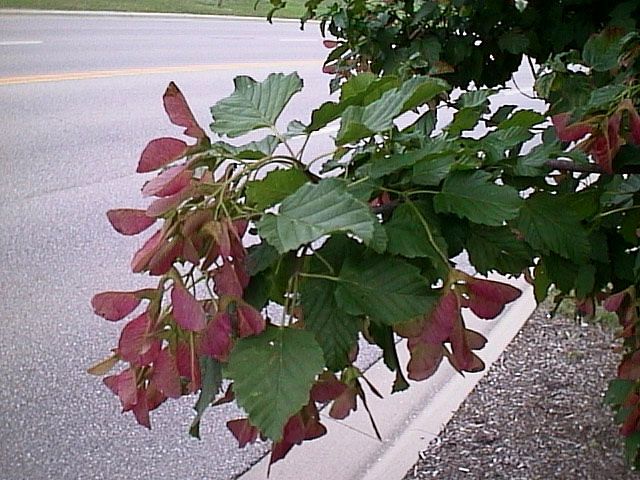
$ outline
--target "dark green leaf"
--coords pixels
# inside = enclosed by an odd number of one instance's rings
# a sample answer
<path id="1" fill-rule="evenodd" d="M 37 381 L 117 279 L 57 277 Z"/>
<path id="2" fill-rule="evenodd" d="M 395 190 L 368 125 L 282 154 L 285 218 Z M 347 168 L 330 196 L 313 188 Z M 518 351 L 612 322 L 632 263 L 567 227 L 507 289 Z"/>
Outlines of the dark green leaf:
<path id="1" fill-rule="evenodd" d="M 526 199 L 520 211 L 520 215 L 516 222 L 517 227 L 523 234 L 527 242 L 535 249 L 554 252 L 565 258 L 574 260 L 581 263 L 587 259 L 590 253 L 590 246 L 587 232 L 580 223 L 580 218 L 574 211 L 564 208 L 558 197 L 547 194 L 536 194 Z"/>
<path id="2" fill-rule="evenodd" d="M 510 274 L 517 275 L 532 264 L 532 252 L 526 243 L 516 238 L 512 231 L 507 227 L 491 227 L 472 225 L 467 245 L 467 250 L 472 264 L 479 273 L 485 275 L 489 272 L 496 271 L 502 274 Z"/>
<path id="3" fill-rule="evenodd" d="M 347 259 L 340 272 L 339 277 L 340 281 L 335 293 L 337 302 L 340 308 L 353 315 L 366 315 L 385 324 L 391 325 L 417 317 L 426 313 L 435 304 L 435 297 L 430 290 L 428 280 L 420 275 L 419 269 L 401 260 L 390 257 L 374 256 L 367 256 L 359 260 Z"/>
<path id="4" fill-rule="evenodd" d="M 234 381 L 234 391 L 238 405 L 246 411 L 252 424 L 259 428 L 264 435 L 274 441 L 282 439 L 284 426 L 290 418 L 308 403 L 311 386 L 324 367 L 323 353 L 312 333 L 297 329 L 269 326 L 261 335 L 239 339 L 230 355 L 228 366 L 225 369 L 225 376 Z"/>
<path id="5" fill-rule="evenodd" d="M 527 129 L 544 121 L 545 121 L 545 117 L 539 113 L 532 110 L 521 110 L 516 112 L 507 119 L 500 122 L 497 128 L 503 129 L 507 129 L 511 127 L 519 127 Z"/>
<path id="6" fill-rule="evenodd" d="M 429 233 L 441 252 L 448 252 L 447 244 L 441 235 L 437 216 L 423 203 L 415 203 L 413 208 L 410 204 L 403 204 L 396 208 L 390 221 L 384 225 L 389 239 L 387 249 L 391 253 L 409 258 L 424 257 L 428 258 L 437 266 L 442 268 L 443 260 L 429 238 Z M 428 233 L 423 225 L 422 220 L 427 224 L 429 231 Z"/>
<path id="7" fill-rule="evenodd" d="M 496 125 L 502 122 L 507 119 L 509 115 L 518 105 L 503 105 L 498 108 L 494 114 L 490 117 L 489 122 Z"/>
<path id="8" fill-rule="evenodd" d="M 634 391 L 637 386 L 637 382 L 635 381 L 616 378 L 609 381 L 608 387 L 605 395 L 604 402 L 614 406 L 623 404 L 630 394 Z"/>
<path id="9" fill-rule="evenodd" d="M 510 31 L 500 36 L 498 40 L 498 44 L 501 49 L 506 51 L 512 54 L 517 55 L 525 52 L 529 45 L 529 39 L 524 33 L 516 31 Z"/>
<path id="10" fill-rule="evenodd" d="M 452 122 L 448 125 L 446 129 L 451 135 L 456 136 L 460 134 L 461 132 L 475 128 L 482 114 L 481 108 L 462 108 L 455 113 Z"/>
<path id="11" fill-rule="evenodd" d="M 214 120 L 210 128 L 218 134 L 236 137 L 260 128 L 273 128 L 278 117 L 293 95 L 302 89 L 302 79 L 295 73 L 287 75 L 281 74 L 271 74 L 262 82 L 257 82 L 250 77 L 240 76 L 234 80 L 235 90 L 232 95 L 216 103 L 210 110 Z"/>
<path id="12" fill-rule="evenodd" d="M 632 465 L 636 465 L 637 461 L 638 453 L 640 449 L 640 432 L 635 432 L 625 438 L 625 457 L 628 464 Z"/>
<path id="13" fill-rule="evenodd" d="M 274 205 L 279 203 L 287 197 L 297 191 L 300 187 L 306 183 L 308 179 L 302 171 L 294 168 L 288 169 L 279 169 L 269 172 L 263 179 L 248 182 L 246 186 L 246 196 L 247 204 L 254 207 L 259 210 L 264 210 Z"/>
<path id="14" fill-rule="evenodd" d="M 282 201 L 278 214 L 266 214 L 258 224 L 258 229 L 261 236 L 282 253 L 295 249 L 324 235 L 336 232 L 348 232 L 358 236 L 367 244 L 373 240 L 378 220 L 371 212 L 367 205 L 357 200 L 348 193 L 344 182 L 335 178 L 327 178 L 316 184 L 307 184 Z"/>
<path id="15" fill-rule="evenodd" d="M 337 284 L 331 281 L 314 279 L 309 278 L 303 281 L 300 289 L 305 329 L 312 332 L 323 351 L 327 368 L 333 371 L 338 371 L 349 365 L 349 354 L 356 344 L 360 327 L 359 320 L 355 317 L 346 313 L 338 307 L 334 295 Z"/>
<path id="16" fill-rule="evenodd" d="M 586 64 L 590 66 L 597 71 L 608 71 L 618 66 L 618 58 L 621 52 L 621 42 L 622 34 L 620 30 L 614 29 L 605 29 L 605 30 L 590 37 L 587 41 L 584 46 L 582 57 Z"/>
<path id="17" fill-rule="evenodd" d="M 196 411 L 196 416 L 191 425 L 189 432 L 191 436 L 200 439 L 200 433 L 199 428 L 202 417 L 205 411 L 211 404 L 220 391 L 222 384 L 222 371 L 220 363 L 210 357 L 204 356 L 200 356 L 199 361 L 201 374 L 202 384 L 200 395 L 194 407 Z"/>
<path id="18" fill-rule="evenodd" d="M 426 158 L 414 165 L 412 179 L 413 182 L 419 185 L 432 186 L 437 186 L 449 174 L 457 159 L 456 155 L 448 155 L 430 156 Z"/>
<path id="19" fill-rule="evenodd" d="M 217 148 L 222 150 L 225 154 L 229 154 L 235 158 L 246 160 L 259 160 L 265 157 L 272 155 L 280 142 L 274 135 L 270 135 L 259 141 L 253 141 L 243 145 L 238 146 L 232 145 L 226 142 L 218 142 L 213 144 L 212 148 Z"/>
<path id="20" fill-rule="evenodd" d="M 522 201 L 516 189 L 503 185 L 498 185 L 492 182 L 490 174 L 483 171 L 476 171 L 472 172 L 455 172 L 446 178 L 441 192 L 434 197 L 434 205 L 437 212 L 442 213 L 452 213 L 458 216 L 467 218 L 473 222 L 493 226 L 500 226 L 507 220 L 515 218 L 518 214 Z"/>
<path id="21" fill-rule="evenodd" d="M 447 140 L 440 138 L 436 138 L 426 144 L 424 148 L 417 150 L 412 150 L 404 153 L 391 155 L 392 156 L 381 158 L 376 158 L 371 162 L 371 166 L 368 174 L 373 178 L 379 178 L 399 170 L 410 167 L 422 160 L 434 159 L 443 155 L 447 155 L 457 150 L 455 144 Z"/>
<path id="22" fill-rule="evenodd" d="M 492 95 L 496 93 L 496 90 L 490 89 L 480 89 L 482 90 L 468 91 L 462 94 L 458 100 L 457 103 L 461 109 L 465 108 L 476 109 L 478 108 L 483 109 L 487 104 L 488 98 Z"/>

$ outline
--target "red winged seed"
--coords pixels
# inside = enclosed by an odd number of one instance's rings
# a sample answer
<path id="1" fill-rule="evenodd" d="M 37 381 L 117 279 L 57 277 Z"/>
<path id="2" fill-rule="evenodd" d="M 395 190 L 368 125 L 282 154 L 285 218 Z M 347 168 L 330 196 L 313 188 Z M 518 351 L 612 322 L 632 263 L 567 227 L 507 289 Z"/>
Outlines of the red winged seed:
<path id="1" fill-rule="evenodd" d="M 640 115 L 634 107 L 633 111 L 629 111 L 629 125 L 632 143 L 636 145 L 640 145 Z"/>
<path id="2" fill-rule="evenodd" d="M 593 133 L 594 129 L 591 125 L 584 123 L 576 123 L 568 125 L 571 115 L 568 113 L 563 113 L 552 116 L 552 123 L 555 128 L 559 140 L 566 142 L 576 141 L 582 138 L 588 134 Z"/>
<path id="3" fill-rule="evenodd" d="M 332 418 L 339 419 L 343 419 L 347 417 L 352 410 L 357 411 L 357 390 L 352 387 L 347 387 L 343 393 L 334 401 L 330 409 L 329 414 Z"/>
<path id="4" fill-rule="evenodd" d="M 185 165 L 177 165 L 166 170 L 156 177 L 145 184 L 142 190 L 143 196 L 170 197 L 180 192 L 190 184 L 193 172 L 187 169 Z"/>
<path id="5" fill-rule="evenodd" d="M 137 396 L 136 375 L 133 369 L 127 369 L 116 375 L 108 376 L 103 379 L 103 383 L 116 395 L 119 397 L 124 410 L 129 410 L 137 401 Z"/>
<path id="6" fill-rule="evenodd" d="M 590 151 L 596 163 L 602 168 L 605 173 L 612 173 L 612 161 L 611 148 L 608 139 L 603 135 L 596 138 L 592 144 Z"/>
<path id="7" fill-rule="evenodd" d="M 206 326 L 206 319 L 204 310 L 200 302 L 183 287 L 175 283 L 171 293 L 171 298 L 173 306 L 173 316 L 176 322 L 182 329 L 197 332 L 202 331 Z"/>
<path id="8" fill-rule="evenodd" d="M 266 323 L 264 317 L 259 312 L 249 305 L 241 305 L 237 307 L 238 327 L 238 335 L 242 338 L 253 335 L 257 335 L 266 329 Z"/>
<path id="9" fill-rule="evenodd" d="M 459 321 L 460 315 L 460 302 L 457 294 L 452 290 L 442 296 L 426 321 L 422 336 L 427 342 L 436 345 L 441 343 L 449 337 L 452 331 L 454 324 Z"/>
<path id="10" fill-rule="evenodd" d="M 141 173 L 151 172 L 171 163 L 185 156 L 188 152 L 189 146 L 183 141 L 175 138 L 167 137 L 162 137 L 150 141 L 143 150 L 136 172 Z"/>
<path id="11" fill-rule="evenodd" d="M 626 357 L 618 367 L 618 377 L 622 379 L 635 381 L 640 380 L 640 350 L 636 350 L 632 355 Z"/>
<path id="12" fill-rule="evenodd" d="M 168 86 L 163 96 L 163 101 L 165 110 L 171 122 L 175 125 L 180 126 L 185 128 L 184 134 L 200 140 L 206 138 L 206 134 L 196 121 L 190 108 L 187 103 L 185 98 L 175 83 L 171 82 Z"/>
<path id="13" fill-rule="evenodd" d="M 330 372 L 325 372 L 321 374 L 311 390 L 310 396 L 314 402 L 324 403 L 338 398 L 348 388 L 345 384 L 341 382 Z"/>
<path id="14" fill-rule="evenodd" d="M 118 353 L 122 359 L 135 365 L 142 366 L 147 365 L 154 361 L 160 350 L 160 342 L 153 337 L 150 333 L 152 326 L 152 322 L 147 312 L 144 313 L 128 323 L 123 329 L 121 333 L 118 345 Z"/>
<path id="15" fill-rule="evenodd" d="M 324 47 L 331 49 L 335 48 L 338 44 L 338 42 L 337 41 L 329 40 L 324 40 L 323 43 Z"/>
<path id="16" fill-rule="evenodd" d="M 176 194 L 166 197 L 159 198 L 151 203 L 146 210 L 146 214 L 151 217 L 159 217 L 176 208 L 184 201 L 191 197 L 193 193 L 193 187 L 186 187 L 176 193 Z"/>
<path id="17" fill-rule="evenodd" d="M 259 430 L 251 424 L 247 418 L 239 419 L 229 421 L 226 423 L 227 427 L 235 437 L 239 444 L 239 448 L 244 448 L 248 444 L 254 443 L 256 441 L 259 434 Z"/>
<path id="18" fill-rule="evenodd" d="M 160 229 L 154 233 L 134 255 L 131 264 L 133 273 L 139 273 L 143 271 L 160 246 L 163 240 L 162 230 Z"/>
<path id="19" fill-rule="evenodd" d="M 178 370 L 180 376 L 189 379 L 188 390 L 189 393 L 193 393 L 201 388 L 201 374 L 198 360 L 195 353 L 187 343 L 181 341 L 176 348 L 176 358 Z"/>
<path id="20" fill-rule="evenodd" d="M 464 306 L 468 307 L 479 317 L 485 319 L 492 319 L 498 316 L 504 309 L 507 304 L 519 298 L 522 292 L 518 289 L 510 285 L 499 282 L 470 277 L 466 277 L 469 299 L 464 301 Z"/>
<path id="21" fill-rule="evenodd" d="M 150 274 L 158 276 L 163 275 L 168 272 L 179 257 L 183 250 L 183 240 L 180 238 L 175 238 L 161 245 L 150 260 L 147 266 Z"/>
<path id="22" fill-rule="evenodd" d="M 455 324 L 450 337 L 450 340 L 453 357 L 455 361 L 454 366 L 463 371 L 470 371 L 474 364 L 474 355 L 469 346 L 467 340 L 464 324 L 461 319 L 461 321 Z"/>
<path id="23" fill-rule="evenodd" d="M 221 266 L 216 269 L 214 275 L 215 286 L 214 287 L 215 292 L 219 295 L 226 295 L 238 297 L 242 297 L 243 295 L 244 287 L 238 277 L 234 264 L 228 261 L 224 261 Z"/>
<path id="24" fill-rule="evenodd" d="M 182 393 L 180 376 L 178 372 L 175 356 L 171 353 L 169 349 L 165 347 L 158 355 L 154 363 L 151 378 L 152 383 L 156 386 L 159 391 L 167 397 L 174 398 L 179 398 Z"/>
<path id="25" fill-rule="evenodd" d="M 107 211 L 107 217 L 110 223 L 115 230 L 123 235 L 135 235 L 147 229 L 156 222 L 155 218 L 147 216 L 145 210 L 133 209 L 115 209 Z"/>
<path id="26" fill-rule="evenodd" d="M 91 301 L 92 306 L 96 314 L 110 321 L 117 321 L 122 319 L 132 312 L 137 308 L 141 301 L 136 292 L 104 292 L 94 296 Z"/>
<path id="27" fill-rule="evenodd" d="M 231 323 L 229 315 L 225 313 L 217 313 L 214 317 L 208 324 L 201 339 L 199 350 L 201 354 L 209 356 L 221 362 L 227 362 L 232 346 L 231 331 Z"/>
<path id="28" fill-rule="evenodd" d="M 151 425 L 150 421 L 149 410 L 150 410 L 148 405 L 146 392 L 144 389 L 140 388 L 137 393 L 137 400 L 135 404 L 132 408 L 135 417 L 138 423 L 139 424 L 151 430 Z"/>
<path id="29" fill-rule="evenodd" d="M 444 352 L 444 347 L 440 344 L 435 344 L 427 343 L 418 338 L 412 338 L 408 340 L 408 345 L 411 355 L 410 361 L 407 366 L 408 376 L 411 379 L 417 381 L 425 380 L 434 374 L 442 361 Z"/>
<path id="30" fill-rule="evenodd" d="M 630 293 L 626 290 L 610 295 L 603 303 L 603 307 L 610 312 L 614 312 L 618 310 L 621 306 L 623 302 Z"/>

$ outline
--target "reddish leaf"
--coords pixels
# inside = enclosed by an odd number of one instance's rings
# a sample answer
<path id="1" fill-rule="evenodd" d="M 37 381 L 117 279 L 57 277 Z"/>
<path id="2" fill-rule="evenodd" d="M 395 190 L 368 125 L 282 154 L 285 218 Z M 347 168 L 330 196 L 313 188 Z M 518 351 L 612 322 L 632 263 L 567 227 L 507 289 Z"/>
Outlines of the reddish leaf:
<path id="1" fill-rule="evenodd" d="M 552 116 L 552 123 L 554 126 L 559 140 L 566 142 L 576 141 L 593 132 L 593 127 L 585 123 L 576 123 L 568 125 L 571 115 L 568 113 L 563 113 Z"/>
<path id="2" fill-rule="evenodd" d="M 224 396 L 218 399 L 214 402 L 213 401 L 212 405 L 217 406 L 233 402 L 235 399 L 235 395 L 233 391 L 233 383 L 230 383 L 226 390 Z"/>
<path id="3" fill-rule="evenodd" d="M 249 419 L 245 418 L 243 419 L 239 419 L 228 421 L 226 425 L 239 443 L 239 448 L 244 448 L 247 444 L 254 443 L 257 439 L 259 432 L 257 428 L 250 424 Z"/>
<path id="4" fill-rule="evenodd" d="M 612 154 L 609 142 L 606 136 L 602 135 L 596 137 L 592 143 L 590 151 L 596 163 L 602 168 L 605 173 L 612 173 Z"/>
<path id="5" fill-rule="evenodd" d="M 183 242 L 183 246 L 182 250 L 181 255 L 184 259 L 190 262 L 194 265 L 199 265 L 201 260 L 200 254 L 199 254 L 198 250 L 190 238 L 185 238 Z"/>
<path id="6" fill-rule="evenodd" d="M 329 40 L 324 40 L 323 43 L 324 47 L 329 48 L 327 49 L 332 49 L 336 47 L 337 47 L 338 43 L 337 41 Z"/>
<path id="7" fill-rule="evenodd" d="M 337 72 L 337 68 L 336 64 L 330 64 L 328 65 L 324 65 L 322 69 L 322 72 L 326 74 L 334 74 Z"/>
<path id="8" fill-rule="evenodd" d="M 242 338 L 253 335 L 257 335 L 266 329 L 266 323 L 264 317 L 255 309 L 247 304 L 237 306 L 237 321 L 238 335 Z"/>
<path id="9" fill-rule="evenodd" d="M 227 362 L 232 347 L 231 328 L 230 316 L 226 313 L 217 313 L 214 317 L 207 325 L 200 342 L 200 350 L 201 354 L 212 357 L 221 362 Z"/>
<path id="10" fill-rule="evenodd" d="M 159 407 L 163 403 L 167 400 L 166 396 L 156 388 L 154 384 L 150 383 L 147 387 L 146 392 L 146 396 L 147 406 L 149 411 L 153 410 Z"/>
<path id="11" fill-rule="evenodd" d="M 152 321 L 147 312 L 144 313 L 128 323 L 123 329 L 121 333 L 118 345 L 118 353 L 122 359 L 135 365 L 142 366 L 147 365 L 154 361 L 160 350 L 160 342 L 151 334 L 152 326 Z"/>
<path id="12" fill-rule="evenodd" d="M 149 261 L 147 268 L 150 274 L 158 276 L 163 275 L 168 272 L 179 257 L 183 250 L 183 241 L 179 238 L 175 238 L 170 241 L 162 244 L 157 250 L 153 256 Z"/>
<path id="13" fill-rule="evenodd" d="M 483 335 L 478 332 L 469 329 L 465 329 L 465 333 L 467 341 L 467 343 L 472 350 L 478 350 L 484 348 L 487 342 L 487 340 Z"/>
<path id="14" fill-rule="evenodd" d="M 94 296 L 91 301 L 92 306 L 96 314 L 110 321 L 117 321 L 122 319 L 135 310 L 141 302 L 141 299 L 136 292 L 104 292 Z"/>
<path id="15" fill-rule="evenodd" d="M 153 371 L 151 378 L 152 383 L 156 386 L 158 390 L 167 397 L 174 398 L 179 398 L 182 393 L 181 382 L 177 367 L 175 356 L 166 347 L 160 351 L 154 362 Z"/>
<path id="16" fill-rule="evenodd" d="M 629 295 L 630 298 L 629 290 L 624 290 L 622 291 L 611 295 L 603 302 L 603 306 L 607 311 L 611 312 L 615 312 L 619 310 Z"/>
<path id="17" fill-rule="evenodd" d="M 129 410 L 137 401 L 137 394 L 136 375 L 134 370 L 130 369 L 127 369 L 116 375 L 108 376 L 103 379 L 104 384 L 116 395 L 119 397 L 124 410 Z"/>
<path id="18" fill-rule="evenodd" d="M 131 209 L 115 209 L 107 211 L 107 215 L 108 219 L 114 229 L 118 232 L 124 235 L 135 235 L 145 230 L 155 223 L 156 219 L 151 217 L 147 216 L 145 210 Z"/>
<path id="19" fill-rule="evenodd" d="M 185 142 L 175 138 L 167 137 L 162 137 L 149 142 L 143 151 L 137 169 L 137 173 L 144 173 L 156 170 L 177 160 L 185 156 L 188 152 L 189 147 Z"/>
<path id="20" fill-rule="evenodd" d="M 135 273 L 139 273 L 143 271 L 160 246 L 163 240 L 163 233 L 161 229 L 153 234 L 135 254 L 131 263 L 132 271 Z"/>
<path id="21" fill-rule="evenodd" d="M 620 428 L 620 434 L 625 437 L 630 435 L 636 431 L 638 427 L 638 422 L 640 419 L 640 408 L 636 407 L 631 410 L 625 419 L 623 423 Z"/>
<path id="22" fill-rule="evenodd" d="M 426 379 L 434 374 L 442 361 L 444 348 L 441 344 L 435 344 L 426 342 L 418 338 L 409 338 L 408 345 L 411 356 L 410 360 L 407 366 L 408 376 L 411 380 L 421 381 Z"/>
<path id="23" fill-rule="evenodd" d="M 182 286 L 178 284 L 174 284 L 171 294 L 171 298 L 173 306 L 173 316 L 176 322 L 182 329 L 195 332 L 202 331 L 206 325 L 206 317 L 201 303 Z"/>
<path id="24" fill-rule="evenodd" d="M 576 299 L 576 312 L 577 312 L 583 315 L 589 316 L 593 316 L 595 313 L 595 300 L 591 297 L 583 299 Z"/>
<path id="25" fill-rule="evenodd" d="M 177 165 L 166 170 L 156 177 L 145 184 L 142 190 L 143 196 L 147 196 L 168 197 L 177 194 L 185 188 L 190 185 L 193 172 L 187 169 L 185 165 Z"/>
<path id="26" fill-rule="evenodd" d="M 415 337 L 419 337 L 425 328 L 426 316 L 421 318 L 416 318 L 393 326 L 395 333 L 402 337 L 408 338 Z"/>
<path id="27" fill-rule="evenodd" d="M 191 137 L 201 140 L 206 138 L 206 134 L 198 124 L 195 119 L 192 112 L 187 103 L 183 95 L 174 82 L 171 82 L 168 86 L 163 97 L 164 108 L 168 115 L 171 122 L 175 125 L 180 126 L 185 128 L 184 134 Z"/>
<path id="28" fill-rule="evenodd" d="M 518 289 L 510 285 L 499 282 L 470 277 L 466 277 L 469 299 L 464 302 L 464 306 L 468 307 L 479 317 L 485 319 L 492 319 L 498 316 L 504 309 L 507 304 L 519 298 L 522 292 Z"/>

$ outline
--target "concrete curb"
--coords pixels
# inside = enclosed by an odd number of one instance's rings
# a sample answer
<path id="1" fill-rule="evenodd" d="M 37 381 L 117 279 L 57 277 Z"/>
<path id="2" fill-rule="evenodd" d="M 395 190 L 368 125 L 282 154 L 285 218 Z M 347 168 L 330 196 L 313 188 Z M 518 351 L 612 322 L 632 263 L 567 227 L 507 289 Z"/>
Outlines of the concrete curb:
<path id="1" fill-rule="evenodd" d="M 418 459 L 418 455 L 439 433 L 486 372 L 522 327 L 536 307 L 531 286 L 522 279 L 508 282 L 524 291 L 523 295 L 515 302 L 509 305 L 497 320 L 485 321 L 465 313 L 465 322 L 469 327 L 482 332 L 488 339 L 488 343 L 478 354 L 485 362 L 487 367 L 484 372 L 462 376 L 453 370 L 445 361 L 435 375 L 425 382 L 412 383 L 410 390 L 393 395 L 393 399 L 379 399 L 372 394 L 368 395 L 368 402 L 383 438 L 382 443 L 375 438 L 366 412 L 361 408 L 344 421 L 339 422 L 332 419 L 325 414 L 321 414 L 328 428 L 328 434 L 321 438 L 295 447 L 284 461 L 279 462 L 272 466 L 270 480 L 327 480 L 400 480 Z M 395 378 L 379 360 L 366 373 L 367 378 L 385 394 Z M 241 476 L 239 480 L 265 480 L 269 457 L 265 457 L 251 469 Z M 399 351 L 401 364 L 406 365 L 408 358 L 407 350 L 402 347 Z"/>
<path id="2" fill-rule="evenodd" d="M 254 21 L 267 22 L 266 17 L 241 16 L 225 15 L 200 14 L 178 13 L 148 12 L 108 11 L 43 10 L 33 9 L 8 9 L 0 8 L 0 14 L 9 15 L 53 15 L 76 16 L 90 16 L 105 17 L 109 16 L 124 17 L 145 17 L 187 19 L 202 19 L 221 20 L 244 21 Z M 300 23 L 300 19 L 278 18 L 273 18 L 273 23 Z M 319 23 L 316 21 L 309 21 L 306 23 Z"/>

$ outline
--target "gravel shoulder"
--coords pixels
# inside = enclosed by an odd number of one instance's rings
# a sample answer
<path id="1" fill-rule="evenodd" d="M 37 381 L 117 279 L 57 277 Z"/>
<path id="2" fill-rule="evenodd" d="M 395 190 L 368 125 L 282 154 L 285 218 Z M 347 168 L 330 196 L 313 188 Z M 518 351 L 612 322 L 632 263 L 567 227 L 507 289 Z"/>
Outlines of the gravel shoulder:
<path id="1" fill-rule="evenodd" d="M 599 480 L 610 479 L 640 479 L 640 474 L 628 470 L 623 458 L 623 443 L 613 422 L 611 410 L 602 402 L 608 380 L 613 378 L 618 360 L 613 350 L 613 330 L 597 323 L 583 324 L 560 314 L 548 319 L 548 306 L 543 304 L 539 307 L 440 434 L 420 456 L 403 480 L 435 478 L 444 479 L 505 479 L 514 480 L 579 478 Z"/>

